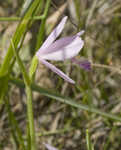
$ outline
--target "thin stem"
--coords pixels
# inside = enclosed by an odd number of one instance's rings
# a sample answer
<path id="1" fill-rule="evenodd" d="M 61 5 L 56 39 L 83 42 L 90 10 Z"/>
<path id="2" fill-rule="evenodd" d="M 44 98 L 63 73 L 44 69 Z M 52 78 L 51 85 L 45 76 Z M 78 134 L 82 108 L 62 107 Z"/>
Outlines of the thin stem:
<path id="1" fill-rule="evenodd" d="M 121 74 L 121 69 L 119 67 L 115 66 L 111 66 L 102 64 L 98 64 L 92 63 L 91 66 L 96 67 L 102 68 L 114 71 L 120 74 Z"/>
<path id="2" fill-rule="evenodd" d="M 92 145 L 89 133 L 88 128 L 86 131 L 86 138 L 87 150 L 94 150 Z"/>
<path id="3" fill-rule="evenodd" d="M 44 18 L 41 23 L 41 24 L 37 38 L 37 41 L 35 50 L 37 51 L 41 45 L 43 40 L 43 36 L 45 29 L 44 31 L 45 27 L 45 24 L 48 12 L 51 0 L 48 0 L 45 7 L 44 14 Z M 35 55 L 32 60 L 32 65 L 31 63 L 29 74 L 31 79 L 32 79 L 36 70 L 38 62 L 38 60 Z"/>
<path id="4" fill-rule="evenodd" d="M 16 144 L 17 146 L 19 142 L 20 144 L 20 148 L 21 146 L 23 150 L 26 150 L 24 143 L 24 139 L 23 139 L 21 131 L 18 125 L 18 124 L 17 120 L 16 120 L 14 115 L 12 111 L 11 110 L 10 104 L 9 103 L 9 99 L 6 98 L 5 101 L 6 99 L 6 108 L 8 113 L 8 117 L 12 132 L 13 137 Z M 17 133 L 17 137 L 16 135 Z"/>
<path id="5" fill-rule="evenodd" d="M 67 133 L 65 132 L 70 132 L 74 130 L 74 128 L 67 128 L 63 129 L 52 131 L 45 132 L 41 133 L 37 133 L 37 135 L 38 137 L 47 136 L 55 135 L 60 134 Z"/>
<path id="6" fill-rule="evenodd" d="M 2 22 L 5 21 L 3 22 L 10 21 L 19 21 L 23 18 L 21 17 L 0 17 L 0 22 Z M 40 15 L 42 16 L 35 16 L 29 19 L 36 20 L 40 20 L 44 19 L 44 15 Z M 27 18 L 27 20 L 28 20 L 28 19 Z"/>
<path id="7" fill-rule="evenodd" d="M 37 133 L 36 136 L 38 137 L 47 136 L 51 136 L 58 135 L 70 132 L 76 130 L 73 128 L 67 128 L 69 127 L 66 128 L 53 131 L 45 131 L 41 133 Z M 27 139 L 26 136 L 22 137 L 26 140 Z M 29 150 L 30 150 L 30 149 L 29 148 Z"/>
<path id="8" fill-rule="evenodd" d="M 11 43 L 15 57 L 16 57 L 16 60 L 20 68 L 24 78 L 26 90 L 27 98 L 27 111 L 28 117 L 29 129 L 31 141 L 30 146 L 31 144 L 31 150 L 36 150 L 36 143 L 35 136 L 34 121 L 33 112 L 32 97 L 31 82 L 29 77 L 23 64 L 16 50 L 15 49 L 13 42 L 11 40 Z"/>
<path id="9" fill-rule="evenodd" d="M 23 36 L 23 34 L 26 30 L 27 28 L 28 30 L 28 26 L 31 22 L 30 18 L 31 18 L 35 15 L 36 11 L 36 9 L 38 5 L 40 2 L 40 0 L 37 0 L 33 1 L 33 2 L 31 6 L 28 10 L 27 12 L 22 19 L 17 28 L 16 31 L 13 36 L 12 40 L 14 44 L 15 49 L 17 48 L 22 36 Z M 0 68 L 0 76 L 3 76 L 7 74 L 8 72 L 7 73 L 9 66 L 10 68 L 11 61 L 13 56 L 13 52 L 11 44 L 10 45 L 8 49 L 7 53 L 2 64 Z"/>
<path id="10" fill-rule="evenodd" d="M 16 60 L 22 72 L 25 82 L 26 85 L 29 86 L 30 86 L 31 82 L 30 84 L 30 80 L 26 70 L 17 52 L 15 49 L 14 45 L 12 40 L 11 39 L 11 43 L 13 50 L 14 54 L 16 58 Z"/>
<path id="11" fill-rule="evenodd" d="M 30 131 L 28 132 L 30 132 L 31 146 L 31 150 L 36 150 L 36 141 L 35 134 L 34 121 L 33 110 L 32 95 L 32 91 L 30 86 L 28 86 L 26 87 L 27 101 L 27 108 L 28 120 L 29 126 L 28 126 Z"/>
<path id="12" fill-rule="evenodd" d="M 38 64 L 38 60 L 36 56 L 37 55 L 35 55 L 32 60 L 32 62 L 30 68 L 29 75 L 31 80 L 33 80 L 36 69 Z"/>
<path id="13" fill-rule="evenodd" d="M 92 6 L 90 10 L 89 11 L 86 22 L 86 26 L 87 28 L 89 24 L 92 17 L 97 4 L 98 0 L 94 0 L 92 4 Z"/>

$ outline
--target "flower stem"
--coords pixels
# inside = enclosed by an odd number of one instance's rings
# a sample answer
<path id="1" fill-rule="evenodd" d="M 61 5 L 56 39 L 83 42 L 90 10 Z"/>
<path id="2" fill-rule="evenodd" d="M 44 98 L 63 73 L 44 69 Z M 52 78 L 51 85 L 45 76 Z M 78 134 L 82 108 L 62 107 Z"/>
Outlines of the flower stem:
<path id="1" fill-rule="evenodd" d="M 41 45 L 43 40 L 43 36 L 45 29 L 45 24 L 48 13 L 49 8 L 51 0 L 47 0 L 44 11 L 44 15 L 43 13 L 44 18 L 41 23 L 38 36 L 37 37 L 37 41 L 35 50 L 37 51 Z M 30 79 L 33 79 L 34 75 L 35 72 L 37 67 L 38 61 L 37 57 L 35 55 L 32 60 L 32 61 L 29 72 Z"/>
<path id="2" fill-rule="evenodd" d="M 36 150 L 36 142 L 35 133 L 34 122 L 33 111 L 32 96 L 32 91 L 30 86 L 28 86 L 26 87 L 27 101 L 27 110 L 28 118 L 29 128 L 31 143 L 31 150 Z"/>
<path id="3" fill-rule="evenodd" d="M 27 113 L 28 117 L 29 131 L 31 143 L 30 142 L 31 148 L 31 150 L 36 150 L 36 143 L 35 134 L 34 121 L 33 112 L 32 97 L 31 82 L 31 81 L 28 74 L 27 73 L 25 68 L 16 50 L 15 49 L 14 45 L 11 39 L 11 43 L 14 54 L 16 58 L 16 60 L 20 68 L 24 78 L 26 90 L 27 100 Z"/>

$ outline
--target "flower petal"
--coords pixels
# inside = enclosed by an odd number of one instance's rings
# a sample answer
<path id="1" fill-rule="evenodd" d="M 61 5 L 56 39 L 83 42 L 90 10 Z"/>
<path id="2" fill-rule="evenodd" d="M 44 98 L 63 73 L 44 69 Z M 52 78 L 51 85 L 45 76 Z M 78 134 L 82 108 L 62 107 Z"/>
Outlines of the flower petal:
<path id="1" fill-rule="evenodd" d="M 49 150 L 58 150 L 56 148 L 48 144 L 44 143 L 45 147 Z"/>
<path id="2" fill-rule="evenodd" d="M 72 36 L 70 37 L 65 37 L 58 40 L 57 40 L 51 44 L 48 48 L 47 47 L 45 51 L 45 49 L 41 49 L 41 51 L 37 51 L 37 54 L 35 55 L 42 55 L 40 56 L 44 55 L 55 52 L 70 44 L 71 42 L 72 44 L 72 41 L 78 36 Z"/>
<path id="3" fill-rule="evenodd" d="M 37 52 L 36 54 L 39 58 L 39 56 L 44 59 L 48 60 L 63 61 L 66 59 L 68 59 L 72 58 L 78 54 L 82 48 L 84 44 L 83 40 L 78 36 L 72 36 L 74 37 L 69 37 L 63 38 L 54 42 L 48 49 L 47 52 L 49 53 L 44 53 L 42 54 L 41 52 Z"/>
<path id="4" fill-rule="evenodd" d="M 44 49 L 50 46 L 50 44 L 52 44 L 58 36 L 59 36 L 63 29 L 67 19 L 67 16 L 65 16 L 58 25 L 51 33 L 45 41 L 39 50 L 42 49 Z"/>
<path id="5" fill-rule="evenodd" d="M 85 31 L 83 30 L 79 32 L 75 35 L 79 36 L 83 35 Z"/>
<path id="6" fill-rule="evenodd" d="M 76 83 L 74 81 L 65 74 L 59 69 L 57 68 L 53 65 L 40 57 L 39 58 L 40 62 L 50 69 L 61 77 L 65 80 L 73 84 Z"/>
<path id="7" fill-rule="evenodd" d="M 43 47 L 43 49 L 41 48 L 42 49 L 37 52 L 38 54 L 36 55 L 43 55 L 57 51 L 59 50 L 57 49 L 61 49 L 66 46 L 70 44 L 70 42 L 71 44 L 73 40 L 78 36 L 82 35 L 84 32 L 84 30 L 81 31 L 76 34 L 77 35 L 65 37 L 58 40 L 57 40 L 50 45 L 49 47 L 44 49 Z"/>
<path id="8" fill-rule="evenodd" d="M 76 64 L 77 64 L 82 68 L 86 70 L 91 70 L 91 63 L 89 61 L 85 60 L 79 60 L 75 58 L 72 58 L 71 61 Z"/>

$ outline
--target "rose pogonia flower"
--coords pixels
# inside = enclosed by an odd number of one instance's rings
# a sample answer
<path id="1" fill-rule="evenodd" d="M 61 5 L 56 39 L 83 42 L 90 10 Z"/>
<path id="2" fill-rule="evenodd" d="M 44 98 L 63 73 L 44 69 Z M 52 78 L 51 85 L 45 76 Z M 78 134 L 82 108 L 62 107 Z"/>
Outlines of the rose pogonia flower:
<path id="1" fill-rule="evenodd" d="M 82 66 L 80 61 L 80 64 L 78 60 L 77 62 L 75 58 L 74 58 L 81 50 L 83 48 L 84 42 L 80 37 L 84 32 L 85 31 L 82 31 L 73 36 L 70 36 L 62 38 L 58 40 L 55 39 L 61 34 L 61 33 L 67 20 L 67 16 L 65 16 L 61 21 L 59 24 L 51 33 L 40 48 L 37 52 L 36 55 L 41 63 L 43 64 L 54 72 L 60 76 L 65 80 L 73 84 L 76 82 L 74 81 L 59 69 L 57 68 L 52 64 L 47 61 L 47 60 L 62 61 L 66 60 L 67 59 L 72 59 L 72 63 L 73 62 L 80 65 L 80 66 L 87 69 L 87 71 L 89 67 L 87 64 L 87 67 L 83 61 L 82 64 L 83 64 Z"/>

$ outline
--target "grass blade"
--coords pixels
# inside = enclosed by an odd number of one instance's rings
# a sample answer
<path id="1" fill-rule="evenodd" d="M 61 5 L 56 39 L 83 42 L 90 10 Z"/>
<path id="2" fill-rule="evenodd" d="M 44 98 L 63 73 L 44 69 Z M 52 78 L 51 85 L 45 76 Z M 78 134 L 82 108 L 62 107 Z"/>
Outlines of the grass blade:
<path id="1" fill-rule="evenodd" d="M 9 101 L 10 100 L 6 99 L 6 107 L 8 114 L 9 121 L 11 128 L 13 137 L 16 143 L 19 142 L 20 146 L 23 150 L 26 150 L 24 143 L 24 139 L 23 139 L 21 131 L 19 127 L 18 128 L 18 124 L 14 116 L 13 111 L 12 113 L 10 106 Z M 17 136 L 15 135 L 17 134 Z M 16 134 L 15 133 L 16 131 Z"/>
<path id="2" fill-rule="evenodd" d="M 40 87 L 40 86 L 33 84 L 31 86 L 32 90 L 40 93 L 40 94 L 56 100 L 61 102 L 62 103 L 66 103 L 66 104 L 79 109 L 90 112 L 100 115 L 104 117 L 112 120 L 121 122 L 121 117 L 114 115 L 110 113 L 103 112 L 96 108 L 91 107 L 87 105 L 76 103 L 75 100 L 71 99 L 72 98 L 65 97 L 59 94 L 57 94 L 53 92 Z M 22 81 L 18 79 L 12 78 L 11 77 L 10 82 L 13 83 L 22 88 L 26 87 L 25 86 L 23 82 L 24 81 Z"/>
<path id="3" fill-rule="evenodd" d="M 15 48 L 12 41 L 11 42 L 11 43 L 13 50 L 15 56 L 18 64 L 23 75 L 26 87 L 27 103 L 27 111 L 28 117 L 29 129 L 31 141 L 30 145 L 31 143 L 31 150 L 36 150 L 36 145 L 35 132 L 34 123 L 33 110 L 32 97 L 31 82 L 26 70 L 16 50 L 15 49 Z"/>
<path id="4" fill-rule="evenodd" d="M 24 33 L 28 27 L 29 22 L 30 24 L 30 19 L 32 18 L 36 11 L 35 10 L 39 4 L 39 1 L 41 0 L 37 0 L 33 1 L 33 2 L 31 6 L 28 10 L 23 18 L 19 24 L 16 30 L 16 31 L 13 36 L 12 40 L 14 44 L 16 50 L 16 48 L 17 48 L 20 41 Z M 10 46 L 5 57 L 2 65 L 0 69 L 0 76 L 5 76 L 3 75 L 7 74 L 8 69 L 10 66 L 11 61 L 13 56 L 13 53 L 11 43 Z"/>

